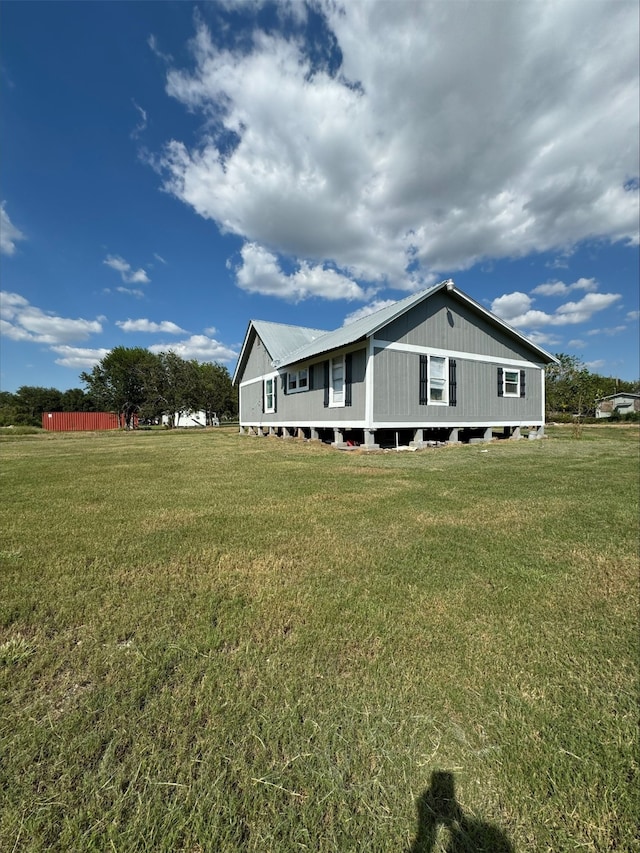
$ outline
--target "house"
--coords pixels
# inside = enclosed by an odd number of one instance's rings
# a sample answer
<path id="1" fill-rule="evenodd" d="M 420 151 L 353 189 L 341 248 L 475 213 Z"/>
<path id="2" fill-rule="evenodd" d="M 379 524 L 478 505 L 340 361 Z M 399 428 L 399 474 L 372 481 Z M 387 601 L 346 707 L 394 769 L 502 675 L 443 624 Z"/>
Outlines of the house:
<path id="1" fill-rule="evenodd" d="M 623 415 L 638 412 L 640 412 L 640 394 L 624 392 L 620 392 L 601 398 L 596 401 L 596 409 L 595 414 L 596 418 L 609 418 L 614 414 Z"/>
<path id="2" fill-rule="evenodd" d="M 530 438 L 543 435 L 545 414 L 544 368 L 556 359 L 477 303 L 449 279 L 331 332 L 256 320 L 250 321 L 232 381 L 239 387 L 240 431 L 260 435 L 300 436 L 328 441 L 340 448 L 356 442 L 368 449 L 400 442 L 419 447 L 431 440 L 452 442 L 490 439 L 494 428 L 502 428 L 504 436 L 519 437 L 521 427 L 530 427 Z"/>

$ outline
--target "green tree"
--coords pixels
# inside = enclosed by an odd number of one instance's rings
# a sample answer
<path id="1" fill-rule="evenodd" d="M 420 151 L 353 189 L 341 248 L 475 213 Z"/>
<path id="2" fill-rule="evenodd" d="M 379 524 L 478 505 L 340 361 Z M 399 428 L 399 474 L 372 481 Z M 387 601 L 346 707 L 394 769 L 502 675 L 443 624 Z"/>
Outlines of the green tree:
<path id="1" fill-rule="evenodd" d="M 41 426 L 43 412 L 62 411 L 62 395 L 58 389 L 35 386 L 20 386 L 14 397 L 16 414 L 15 419 L 16 424 L 24 425 Z"/>
<path id="2" fill-rule="evenodd" d="M 214 415 L 221 417 L 234 417 L 237 413 L 237 395 L 227 368 L 219 363 L 208 362 L 197 365 L 199 375 L 198 388 L 198 403 L 197 407 L 205 411 L 208 425 L 212 422 Z"/>
<path id="3" fill-rule="evenodd" d="M 61 399 L 62 411 L 67 412 L 85 412 L 96 411 L 96 406 L 91 396 L 79 388 L 73 388 L 62 392 Z"/>
<path id="4" fill-rule="evenodd" d="M 0 426 L 8 426 L 16 423 L 17 411 L 15 396 L 13 393 L 5 391 L 0 391 Z"/>
<path id="5" fill-rule="evenodd" d="M 127 429 L 132 429 L 134 416 L 157 399 L 158 357 L 143 348 L 115 347 L 89 373 L 83 372 L 80 377 L 87 387 L 88 392 L 100 409 L 117 413 Z"/>

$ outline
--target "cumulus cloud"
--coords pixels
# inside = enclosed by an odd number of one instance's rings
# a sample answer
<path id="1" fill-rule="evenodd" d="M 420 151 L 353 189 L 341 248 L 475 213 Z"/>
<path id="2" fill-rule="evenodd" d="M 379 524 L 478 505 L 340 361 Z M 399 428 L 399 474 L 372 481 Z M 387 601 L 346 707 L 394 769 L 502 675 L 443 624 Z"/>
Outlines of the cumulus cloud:
<path id="1" fill-rule="evenodd" d="M 218 341 L 205 335 L 192 335 L 188 339 L 178 342 L 153 345 L 147 348 L 152 352 L 157 353 L 171 351 L 186 360 L 194 359 L 201 362 L 216 361 L 227 362 L 237 358 L 238 352 Z"/>
<path id="2" fill-rule="evenodd" d="M 5 207 L 6 203 L 4 200 L 0 205 L 0 253 L 8 255 L 13 255 L 16 250 L 16 242 L 26 239 L 24 235 L 11 221 Z"/>
<path id="3" fill-rule="evenodd" d="M 90 369 L 100 362 L 110 351 L 105 348 L 100 348 L 94 349 L 74 347 L 66 345 L 51 346 L 51 348 L 54 352 L 58 353 L 59 357 L 55 359 L 55 363 L 62 366 L 80 370 Z"/>
<path id="4" fill-rule="evenodd" d="M 116 325 L 120 327 L 125 332 L 161 333 L 174 334 L 184 334 L 185 330 L 180 327 L 176 324 L 170 321 L 163 321 L 158 323 L 142 318 L 136 320 L 128 319 L 125 321 L 116 321 Z"/>
<path id="5" fill-rule="evenodd" d="M 546 296 L 565 295 L 574 290 L 583 290 L 589 292 L 597 290 L 597 281 L 593 278 L 581 278 L 571 284 L 566 284 L 561 281 L 555 281 L 546 283 L 539 285 L 532 290 L 532 293 Z"/>
<path id="6" fill-rule="evenodd" d="M 636 310 L 632 311 L 631 311 L 626 314 L 626 319 L 632 321 L 634 321 L 640 319 L 640 311 Z"/>
<path id="7" fill-rule="evenodd" d="M 264 251 L 261 292 L 292 298 L 318 295 L 357 299 L 354 280 L 415 290 L 432 273 L 468 268 L 483 258 L 521 257 L 533 252 L 556 250 L 567 255 L 578 242 L 592 238 L 638 243 L 638 184 L 628 177 L 637 175 L 638 19 L 635 4 L 567 1 L 560 4 L 422 2 L 403 5 L 403 15 L 392 2 L 344 3 L 319 0 L 315 5 L 335 43 L 333 55 L 319 59 L 291 17 L 290 36 L 254 31 L 252 45 L 224 46 L 198 19 L 190 68 L 169 68 L 166 92 L 202 118 L 204 133 L 197 141 L 172 139 L 157 160 L 165 188 L 223 231 L 243 237 L 253 256 Z M 299 281 L 277 270 L 285 258 L 299 267 Z M 260 289 L 248 280 L 248 272 L 237 279 L 243 289 Z"/>
<path id="8" fill-rule="evenodd" d="M 120 256 L 112 255 L 108 255 L 103 262 L 106 265 L 113 269 L 120 274 L 123 281 L 129 284 L 148 284 L 150 280 L 145 270 L 141 268 L 134 270 L 129 263 Z"/>
<path id="9" fill-rule="evenodd" d="M 0 317 L 2 324 L 2 334 L 13 340 L 26 341 L 43 344 L 60 345 L 86 340 L 90 335 L 102 332 L 102 317 L 92 320 L 64 318 L 31 305 L 25 298 L 16 293 L 2 292 L 0 296 Z"/>
<path id="10" fill-rule="evenodd" d="M 534 301 L 529 295 L 522 292 L 517 291 L 512 293 L 503 295 L 493 300 L 491 304 L 491 311 L 511 325 L 520 328 L 535 328 L 548 325 L 555 326 L 560 326 L 587 322 L 596 313 L 609 307 L 621 298 L 620 294 L 587 293 L 580 301 L 563 303 L 551 313 L 533 308 Z"/>
<path id="11" fill-rule="evenodd" d="M 245 291 L 278 296 L 294 301 L 298 301 L 313 296 L 322 296 L 328 299 L 343 299 L 350 300 L 366 298 L 366 293 L 357 283 L 329 267 L 319 264 L 313 265 L 304 261 L 300 262 L 296 271 L 288 275 L 281 269 L 277 257 L 266 249 L 254 243 L 245 243 L 241 250 L 241 263 L 235 270 L 237 285 Z"/>

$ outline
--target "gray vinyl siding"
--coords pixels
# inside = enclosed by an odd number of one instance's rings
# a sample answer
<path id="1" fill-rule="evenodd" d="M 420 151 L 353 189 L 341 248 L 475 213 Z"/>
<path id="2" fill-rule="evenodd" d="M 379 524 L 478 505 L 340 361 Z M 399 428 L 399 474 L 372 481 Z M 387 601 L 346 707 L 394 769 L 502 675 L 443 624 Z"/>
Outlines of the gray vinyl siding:
<path id="1" fill-rule="evenodd" d="M 251 332 L 252 339 L 249 343 L 249 350 L 242 376 L 242 382 L 247 381 L 273 372 L 274 370 L 271 363 L 272 359 L 258 336 L 253 332 Z"/>
<path id="2" fill-rule="evenodd" d="M 282 426 L 303 424 L 309 426 L 321 426 L 325 424 L 349 424 L 363 421 L 365 416 L 365 387 L 366 349 L 352 350 L 352 405 L 343 407 L 324 407 L 324 364 L 326 360 L 295 364 L 291 369 L 313 368 L 313 387 L 306 391 L 284 394 L 283 379 L 284 371 L 277 377 L 276 408 L 275 413 L 262 413 L 263 382 L 254 382 L 240 388 L 242 423 L 268 426 L 277 424 Z M 274 369 L 269 362 L 259 375 L 272 374 Z M 252 350 L 247 361 L 247 368 L 251 364 L 254 351 Z M 336 352 L 338 356 L 350 350 Z M 246 371 L 242 379 L 249 378 Z"/>
<path id="3" fill-rule="evenodd" d="M 541 370 L 536 367 L 525 368 L 525 397 L 498 397 L 497 370 L 500 365 L 456 358 L 457 406 L 426 404 L 421 405 L 419 401 L 420 357 L 418 353 L 409 353 L 387 349 L 376 351 L 374 361 L 375 394 L 374 403 L 374 420 L 379 426 L 388 423 L 405 423 L 417 426 L 434 424 L 476 423 L 483 426 L 507 421 L 516 425 L 540 422 L 542 410 L 542 389 Z"/>
<path id="4" fill-rule="evenodd" d="M 467 303 L 446 291 L 441 291 L 419 304 L 374 334 L 376 339 L 418 346 L 424 346 L 482 355 L 538 362 L 538 358 L 525 342 L 510 335 L 506 329 L 492 323 L 472 309 Z"/>

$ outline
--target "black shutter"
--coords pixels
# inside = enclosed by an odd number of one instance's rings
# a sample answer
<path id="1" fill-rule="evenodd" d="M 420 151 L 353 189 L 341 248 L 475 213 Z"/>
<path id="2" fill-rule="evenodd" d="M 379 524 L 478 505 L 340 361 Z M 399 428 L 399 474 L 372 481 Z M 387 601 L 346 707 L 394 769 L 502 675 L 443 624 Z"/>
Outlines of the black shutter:
<path id="1" fill-rule="evenodd" d="M 503 376 L 504 372 L 502 368 L 499 367 L 497 370 L 497 393 L 499 397 L 504 396 L 504 385 Z"/>
<path id="2" fill-rule="evenodd" d="M 524 369 L 520 371 L 520 397 L 523 398 L 525 397 L 525 371 Z"/>
<path id="3" fill-rule="evenodd" d="M 273 402 L 273 412 L 275 413 L 277 410 L 277 396 L 276 398 L 277 391 L 277 381 L 274 375 L 272 384 Z"/>
<path id="4" fill-rule="evenodd" d="M 425 355 L 419 355 L 420 362 L 419 383 L 419 405 L 426 405 L 428 401 L 428 357 Z"/>
<path id="5" fill-rule="evenodd" d="M 282 376 L 282 390 L 284 395 L 287 395 L 288 374 L 286 371 Z"/>
<path id="6" fill-rule="evenodd" d="M 449 406 L 457 406 L 457 367 L 456 360 L 449 358 Z"/>
<path id="7" fill-rule="evenodd" d="M 329 392 L 330 370 L 330 363 L 328 360 L 324 362 L 324 407 L 329 407 Z"/>
<path id="8" fill-rule="evenodd" d="M 313 390 L 314 388 L 314 366 L 313 364 L 309 366 L 308 373 L 308 386 L 309 390 Z"/>
<path id="9" fill-rule="evenodd" d="M 345 355 L 345 406 L 348 407 L 352 406 L 352 352 Z"/>
<path id="10" fill-rule="evenodd" d="M 265 407 L 266 389 L 266 380 L 263 380 L 262 383 L 261 406 L 261 412 L 264 414 L 266 406 Z"/>

